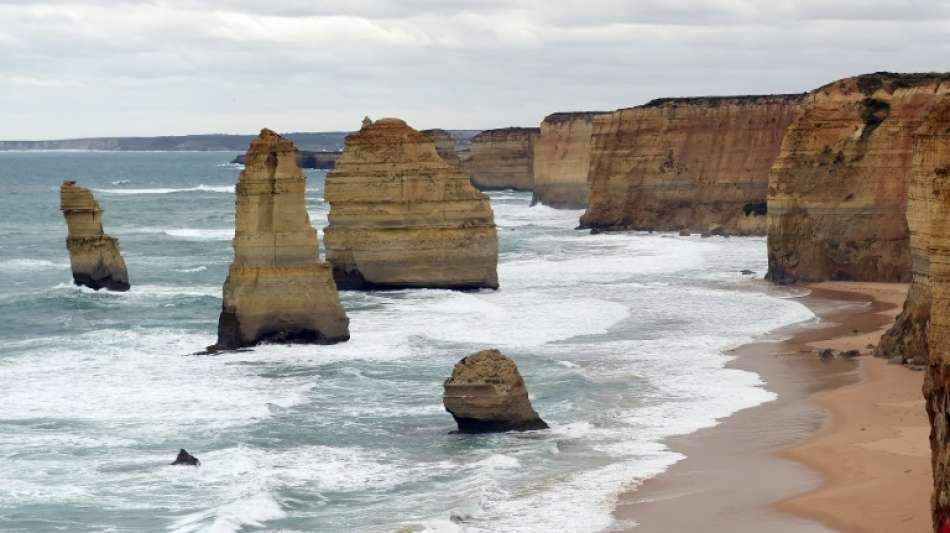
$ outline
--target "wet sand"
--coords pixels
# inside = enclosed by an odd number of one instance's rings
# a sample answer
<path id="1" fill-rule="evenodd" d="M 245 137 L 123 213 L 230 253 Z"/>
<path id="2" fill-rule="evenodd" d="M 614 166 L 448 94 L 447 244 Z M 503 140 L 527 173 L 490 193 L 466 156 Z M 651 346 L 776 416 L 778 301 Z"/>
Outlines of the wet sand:
<path id="1" fill-rule="evenodd" d="M 757 372 L 779 399 L 732 415 L 716 427 L 668 440 L 669 447 L 688 456 L 669 470 L 622 496 L 615 511 L 617 531 L 682 533 L 687 531 L 780 532 L 879 531 L 917 533 L 915 523 L 928 520 L 927 497 L 911 502 L 920 493 L 929 492 L 929 465 L 919 472 L 920 422 L 927 423 L 919 393 L 923 375 L 870 357 L 819 359 L 817 349 L 859 349 L 866 355 L 899 310 L 907 286 L 895 284 L 835 283 L 811 285 L 812 294 L 801 299 L 821 320 L 778 330 L 768 340 L 739 347 L 729 367 Z M 899 412 L 894 419 L 878 406 L 883 401 Z M 914 451 L 912 456 L 892 453 L 906 444 Z M 855 431 L 870 439 L 856 444 Z M 861 411 L 861 418 L 843 413 L 849 409 Z M 913 462 L 911 474 L 904 474 L 906 460 Z M 873 517 L 864 511 L 871 505 L 879 508 Z M 870 434 L 866 432 L 869 425 L 881 428 Z M 851 396 L 857 388 L 863 403 Z M 853 453 L 849 446 L 860 446 L 861 452 Z M 867 488 L 867 479 L 877 480 Z"/>

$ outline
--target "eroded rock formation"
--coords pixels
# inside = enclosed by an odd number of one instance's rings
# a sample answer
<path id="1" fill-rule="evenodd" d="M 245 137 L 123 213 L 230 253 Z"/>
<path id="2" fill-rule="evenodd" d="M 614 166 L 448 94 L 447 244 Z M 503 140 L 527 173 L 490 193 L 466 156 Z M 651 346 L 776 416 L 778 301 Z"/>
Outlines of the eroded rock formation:
<path id="1" fill-rule="evenodd" d="M 102 226 L 102 215 L 103 211 L 90 190 L 76 185 L 76 181 L 64 181 L 60 191 L 61 210 L 64 215 L 68 229 L 66 244 L 70 257 L 73 280 L 76 285 L 82 285 L 97 290 L 104 288 L 113 291 L 127 291 L 130 287 L 126 264 L 120 253 L 118 240 L 104 233 Z"/>
<path id="2" fill-rule="evenodd" d="M 590 187 L 588 181 L 591 157 L 591 146 L 594 117 L 605 114 L 601 112 L 573 112 L 571 113 L 555 113 L 545 117 L 541 125 L 539 137 L 535 144 L 533 169 L 534 174 L 533 205 L 538 203 L 558 208 L 587 208 Z"/>
<path id="3" fill-rule="evenodd" d="M 625 109 L 594 117 L 589 175 L 590 191 L 587 210 L 581 219 L 581 226 L 596 229 L 689 231 L 698 232 L 716 231 L 721 234 L 764 234 L 766 225 L 766 204 L 769 169 L 778 154 L 786 127 L 800 115 L 803 95 L 678 98 L 656 100 L 642 106 Z"/>
<path id="4" fill-rule="evenodd" d="M 362 130 L 347 137 L 345 150 L 334 171 L 327 176 L 325 198 L 330 203 L 329 224 L 325 231 L 327 258 L 332 265 L 337 286 L 343 289 L 387 289 L 417 287 L 463 289 L 497 288 L 497 238 L 492 209 L 487 196 L 475 189 L 459 169 L 448 164 L 439 156 L 431 139 L 396 118 L 384 118 L 363 126 Z"/>
<path id="5" fill-rule="evenodd" d="M 474 433 L 544 429 L 549 427 L 533 409 L 523 380 L 514 362 L 497 350 L 485 350 L 467 356 L 456 364 L 450 377 L 444 384 L 443 404 L 446 410 L 454 417 L 460 433 Z"/>
<path id="6" fill-rule="evenodd" d="M 246 167 L 240 175 L 236 189 L 235 236 L 233 242 L 235 254 L 223 291 L 224 301 L 219 321 L 217 349 L 232 349 L 264 342 L 302 342 L 327 344 L 345 341 L 349 338 L 348 319 L 340 303 L 329 264 L 319 261 L 317 236 L 305 206 L 305 176 L 298 166 L 294 143 L 265 128 L 251 144 L 246 156 Z"/>
<path id="7" fill-rule="evenodd" d="M 770 173 L 768 206 L 769 266 L 768 278 L 777 282 L 836 280 L 881 281 L 909 281 L 911 277 L 911 257 L 905 212 L 911 171 L 914 136 L 930 106 L 950 89 L 944 75 L 875 73 L 837 81 L 811 92 L 807 98 L 804 113 L 788 130 L 780 155 Z"/>
<path id="8" fill-rule="evenodd" d="M 430 129 L 421 131 L 434 142 L 436 150 L 440 157 L 449 164 L 454 167 L 461 168 L 461 161 L 456 149 L 455 143 L 450 133 L 441 129 Z"/>
<path id="9" fill-rule="evenodd" d="M 481 190 L 496 190 L 509 189 L 529 191 L 533 189 L 533 171 L 534 145 L 540 133 L 540 128 L 518 128 L 517 127 L 482 131 L 472 139 L 469 158 L 466 168 L 474 186 Z"/>
<path id="10" fill-rule="evenodd" d="M 297 152 L 297 163 L 301 168 L 314 169 L 325 169 L 323 170 L 333 169 L 336 161 L 342 152 L 330 151 L 309 151 L 301 150 Z M 245 155 L 241 154 L 231 160 L 230 164 L 245 164 Z"/>

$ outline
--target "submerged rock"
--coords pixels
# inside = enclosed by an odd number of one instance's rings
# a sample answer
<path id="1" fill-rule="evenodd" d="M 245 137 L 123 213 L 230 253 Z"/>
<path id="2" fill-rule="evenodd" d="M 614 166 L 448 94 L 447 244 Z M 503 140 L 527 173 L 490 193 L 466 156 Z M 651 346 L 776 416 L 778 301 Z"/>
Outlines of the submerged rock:
<path id="1" fill-rule="evenodd" d="M 175 460 L 171 465 L 177 465 L 200 466 L 200 460 L 190 454 L 184 449 L 180 449 L 180 450 Z"/>
<path id="2" fill-rule="evenodd" d="M 223 305 L 218 328 L 218 343 L 211 349 L 231 349 L 253 345 L 264 341 L 290 343 L 296 342 L 330 344 L 349 340 L 348 319 L 339 299 L 329 265 L 319 261 L 318 240 L 305 206 L 305 175 L 297 166 L 294 143 L 265 128 L 251 144 L 246 156 L 246 167 L 240 176 L 236 189 L 235 237 L 233 243 L 235 254 L 223 291 Z"/>
<path id="3" fill-rule="evenodd" d="M 102 226 L 102 210 L 92 193 L 88 189 L 78 186 L 75 181 L 64 181 L 60 191 L 61 209 L 67 222 L 68 232 L 66 243 L 69 252 L 74 283 L 98 290 L 103 288 L 114 291 L 127 291 L 130 287 L 126 265 L 120 253 L 118 240 L 104 233 Z"/>
<path id="4" fill-rule="evenodd" d="M 444 383 L 443 407 L 454 417 L 460 433 L 477 433 L 545 429 L 549 426 L 540 418 L 531 405 L 524 382 L 514 362 L 497 350 L 485 350 L 467 356 L 456 364 L 451 377 Z"/>

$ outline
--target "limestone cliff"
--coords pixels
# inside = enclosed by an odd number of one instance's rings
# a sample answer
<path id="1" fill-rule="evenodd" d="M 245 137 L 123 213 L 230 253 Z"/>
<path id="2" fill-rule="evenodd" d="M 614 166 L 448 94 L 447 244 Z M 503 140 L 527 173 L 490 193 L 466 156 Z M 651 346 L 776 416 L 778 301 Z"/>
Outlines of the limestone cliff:
<path id="1" fill-rule="evenodd" d="M 596 116 L 593 121 L 591 151 L 589 204 L 580 225 L 595 229 L 608 229 L 717 231 L 728 234 L 761 234 L 765 232 L 768 172 L 779 151 L 786 127 L 799 116 L 804 95 L 767 95 L 761 96 L 679 98 L 655 100 L 645 105 Z"/>
<path id="2" fill-rule="evenodd" d="M 539 138 L 535 144 L 534 157 L 534 191 L 532 204 L 539 203 L 558 208 L 587 208 L 589 189 L 588 180 L 591 156 L 591 145 L 594 118 L 605 113 L 599 112 L 572 112 L 570 113 L 555 113 L 545 117 L 541 125 Z"/>
<path id="3" fill-rule="evenodd" d="M 472 139 L 469 160 L 466 167 L 473 185 L 481 190 L 492 190 L 509 189 L 529 191 L 533 189 L 533 169 L 534 145 L 540 133 L 539 128 L 518 128 L 517 127 L 482 131 Z"/>
<path id="4" fill-rule="evenodd" d="M 461 161 L 456 149 L 455 143 L 450 133 L 441 129 L 428 129 L 421 132 L 430 138 L 434 143 L 437 152 L 442 159 L 454 167 L 461 168 Z"/>
<path id="5" fill-rule="evenodd" d="M 341 152 L 337 151 L 311 151 L 299 150 L 297 153 L 297 163 L 301 168 L 314 169 L 332 169 Z M 231 164 L 239 164 L 244 165 L 246 156 L 242 154 L 237 156 L 231 160 Z"/>
<path id="6" fill-rule="evenodd" d="M 102 288 L 115 291 L 127 291 L 130 287 L 126 264 L 120 253 L 118 240 L 104 233 L 102 226 L 102 215 L 103 211 L 89 190 L 79 186 L 73 181 L 65 181 L 62 185 L 60 191 L 61 210 L 66 220 L 68 231 L 66 244 L 70 257 L 73 280 L 76 285 L 82 285 L 98 290 Z"/>
<path id="7" fill-rule="evenodd" d="M 236 189 L 235 236 L 233 242 L 235 256 L 224 285 L 222 310 L 219 320 L 217 349 L 232 349 L 264 342 L 301 342 L 327 344 L 349 340 L 348 319 L 340 303 L 329 264 L 319 261 L 318 240 L 305 206 L 305 176 L 298 166 L 294 143 L 265 128 L 247 149 L 245 169 L 240 175 Z"/>
<path id="8" fill-rule="evenodd" d="M 332 265 L 337 286 L 343 289 L 355 289 L 423 287 L 460 289 L 497 288 L 497 238 L 492 209 L 487 196 L 475 189 L 459 169 L 448 164 L 439 156 L 431 139 L 396 118 L 384 118 L 363 126 L 362 130 L 347 137 L 345 151 L 326 180 L 325 197 L 330 204 L 329 225 L 324 232 L 327 258 Z"/>
<path id="9" fill-rule="evenodd" d="M 465 357 L 456 364 L 450 377 L 444 384 L 443 405 L 454 418 L 461 433 L 475 433 L 545 429 L 549 426 L 541 419 L 530 403 L 527 389 L 515 363 L 497 350 L 484 350 Z"/>
<path id="10" fill-rule="evenodd" d="M 881 281 L 909 281 L 911 277 L 911 257 L 905 212 L 911 171 L 914 135 L 928 109 L 950 87 L 942 75 L 876 73 L 840 80 L 813 91 L 807 97 L 804 114 L 789 128 L 780 154 L 770 173 L 768 205 L 769 269 L 767 277 L 776 282 L 835 280 Z"/>

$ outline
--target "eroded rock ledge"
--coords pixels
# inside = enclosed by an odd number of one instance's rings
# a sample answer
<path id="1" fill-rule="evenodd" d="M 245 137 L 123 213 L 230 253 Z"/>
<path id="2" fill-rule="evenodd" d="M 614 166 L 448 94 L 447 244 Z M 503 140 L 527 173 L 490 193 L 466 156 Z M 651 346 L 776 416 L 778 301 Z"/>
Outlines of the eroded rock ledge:
<path id="1" fill-rule="evenodd" d="M 102 215 L 103 211 L 90 190 L 76 185 L 76 181 L 64 181 L 60 190 L 61 211 L 64 215 L 68 229 L 66 244 L 70 257 L 73 280 L 75 284 L 98 290 L 103 288 L 114 291 L 128 291 L 130 286 L 126 264 L 119 250 L 118 239 L 105 234 L 102 227 Z"/>
<path id="2" fill-rule="evenodd" d="M 533 175 L 534 145 L 540 133 L 540 128 L 511 127 L 484 131 L 472 138 L 469 158 L 466 165 L 472 184 L 480 190 L 500 190 L 509 189 L 527 191 L 533 190 Z"/>
<path id="3" fill-rule="evenodd" d="M 487 196 L 474 188 L 465 174 L 444 161 L 438 154 L 432 140 L 395 117 L 366 122 L 360 131 L 347 136 L 345 151 L 326 180 L 325 197 L 330 204 L 329 225 L 325 231 L 327 258 L 331 265 L 339 289 L 392 289 L 413 287 L 463 289 L 497 288 L 497 238 L 492 209 Z"/>
<path id="4" fill-rule="evenodd" d="M 305 176 L 298 166 L 294 143 L 265 128 L 251 144 L 246 156 L 246 167 L 240 175 L 236 189 L 235 237 L 233 241 L 235 255 L 223 291 L 224 300 L 218 328 L 218 342 L 212 349 L 232 349 L 267 342 L 329 344 L 349 340 L 348 319 L 340 302 L 329 265 L 319 261 L 317 236 L 305 206 Z"/>

